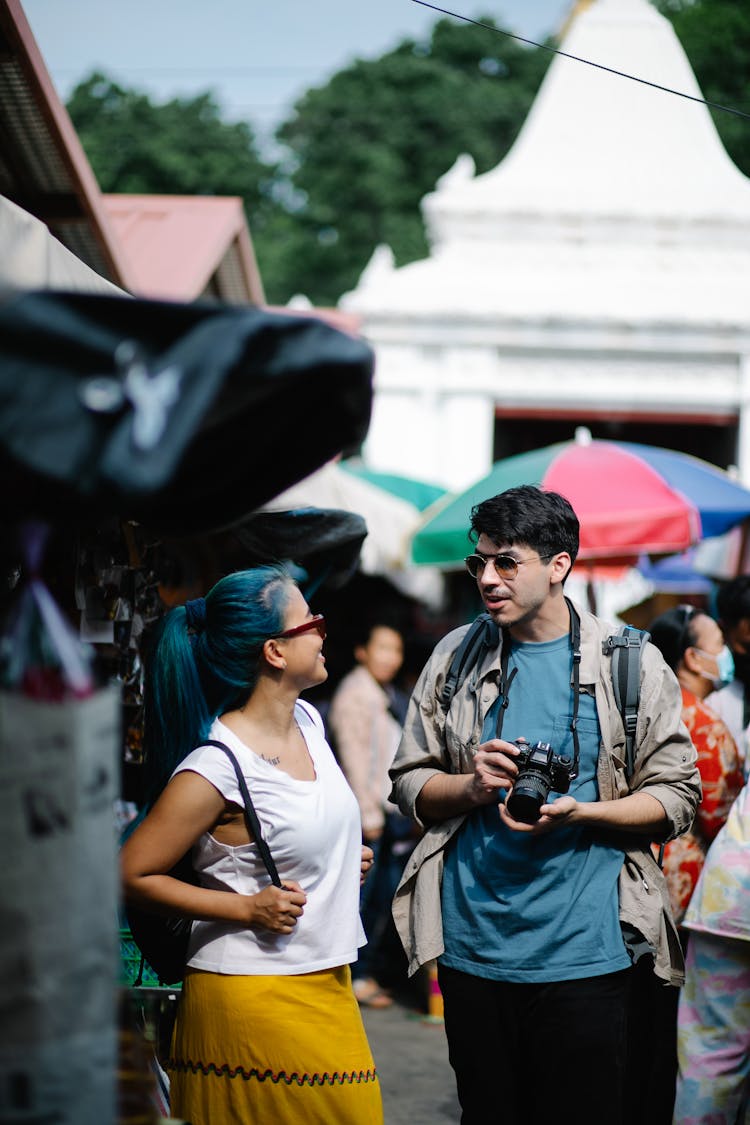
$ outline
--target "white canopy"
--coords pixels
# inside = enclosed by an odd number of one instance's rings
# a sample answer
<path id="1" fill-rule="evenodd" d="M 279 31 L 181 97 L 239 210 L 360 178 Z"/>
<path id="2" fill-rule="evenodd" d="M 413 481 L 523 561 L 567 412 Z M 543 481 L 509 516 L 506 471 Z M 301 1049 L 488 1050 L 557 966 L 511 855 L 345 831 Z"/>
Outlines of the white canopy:
<path id="1" fill-rule="evenodd" d="M 12 289 L 43 289 L 78 290 L 125 296 L 124 292 L 86 265 L 51 234 L 45 224 L 6 198 L 0 195 L 0 287 Z"/>
<path id="2" fill-rule="evenodd" d="M 440 605 L 443 594 L 443 582 L 439 571 L 429 567 L 414 568 L 407 565 L 411 539 L 422 519 L 422 514 L 414 505 L 344 471 L 334 462 L 330 462 L 265 505 L 262 510 L 281 511 L 304 507 L 335 509 L 356 513 L 364 517 L 368 530 L 360 556 L 360 567 L 364 574 L 383 575 L 399 590 L 430 605 Z"/>

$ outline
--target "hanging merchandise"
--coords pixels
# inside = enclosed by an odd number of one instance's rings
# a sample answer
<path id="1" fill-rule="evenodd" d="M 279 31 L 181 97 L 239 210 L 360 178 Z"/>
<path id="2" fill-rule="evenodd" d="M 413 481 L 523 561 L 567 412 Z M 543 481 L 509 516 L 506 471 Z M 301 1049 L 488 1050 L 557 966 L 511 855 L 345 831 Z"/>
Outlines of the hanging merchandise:
<path id="1" fill-rule="evenodd" d="M 24 573 L 0 639 L 0 853 L 3 857 L 0 890 L 0 1120 L 61 1125 L 112 1125 L 116 1114 L 117 1035 L 116 1028 L 117 944 L 116 940 L 117 874 L 112 812 L 117 789 L 119 737 L 119 693 L 115 687 L 97 687 L 90 648 L 81 643 L 39 575 L 45 530 L 32 525 L 23 529 Z"/>
<path id="2" fill-rule="evenodd" d="M 80 639 L 95 647 L 98 667 L 110 682 L 120 687 L 122 731 L 121 756 L 121 799 L 115 804 L 115 818 L 121 831 L 137 811 L 133 802 L 139 799 L 138 780 L 143 754 L 143 668 L 141 651 L 144 632 L 164 613 L 164 605 L 159 595 L 158 558 L 159 543 L 134 526 L 111 518 L 81 530 L 77 540 L 74 583 L 76 607 L 80 616 Z"/>

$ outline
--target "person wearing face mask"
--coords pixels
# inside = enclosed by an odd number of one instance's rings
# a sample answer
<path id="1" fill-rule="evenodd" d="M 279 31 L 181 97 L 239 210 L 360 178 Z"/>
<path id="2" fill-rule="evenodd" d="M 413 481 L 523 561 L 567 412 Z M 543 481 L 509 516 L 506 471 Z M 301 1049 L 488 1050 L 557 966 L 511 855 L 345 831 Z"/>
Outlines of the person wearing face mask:
<path id="1" fill-rule="evenodd" d="M 717 595 L 717 613 L 724 635 L 733 655 L 734 665 L 734 678 L 730 683 L 708 697 L 707 703 L 726 723 L 732 733 L 738 748 L 746 776 L 750 767 L 748 753 L 750 729 L 750 575 L 741 575 L 722 584 Z"/>
<path id="2" fill-rule="evenodd" d="M 699 877 L 708 848 L 726 820 L 730 810 L 743 785 L 743 771 L 737 746 L 727 725 L 705 702 L 707 696 L 731 683 L 734 673 L 732 654 L 725 642 L 720 626 L 711 616 L 693 606 L 681 605 L 666 611 L 648 626 L 652 640 L 676 675 L 682 690 L 682 716 L 697 752 L 703 790 L 703 795 L 691 830 L 665 846 L 663 861 L 675 921 L 680 925 Z"/>

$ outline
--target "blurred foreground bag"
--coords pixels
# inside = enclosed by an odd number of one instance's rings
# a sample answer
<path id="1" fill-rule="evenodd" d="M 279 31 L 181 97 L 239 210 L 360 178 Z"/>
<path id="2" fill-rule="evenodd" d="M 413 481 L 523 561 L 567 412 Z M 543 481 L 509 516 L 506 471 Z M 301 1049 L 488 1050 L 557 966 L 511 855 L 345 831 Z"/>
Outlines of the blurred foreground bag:
<path id="1" fill-rule="evenodd" d="M 13 605 L 0 630 L 0 906 L 0 1122 L 55 1123 L 59 1125 L 115 1125 L 117 1038 L 115 1003 L 117 976 L 116 920 L 119 876 L 111 814 L 119 782 L 120 698 L 115 686 L 97 688 L 89 648 L 84 646 L 39 576 L 45 529 L 29 527 L 24 532 L 24 577 L 14 592 Z"/>
<path id="2" fill-rule="evenodd" d="M 230 525 L 340 452 L 358 447 L 367 432 L 371 408 L 373 355 L 368 346 L 317 319 L 207 303 L 188 305 L 105 296 L 48 292 L 17 293 L 0 304 L 0 519 L 117 516 L 138 521 L 166 534 L 198 533 Z"/>

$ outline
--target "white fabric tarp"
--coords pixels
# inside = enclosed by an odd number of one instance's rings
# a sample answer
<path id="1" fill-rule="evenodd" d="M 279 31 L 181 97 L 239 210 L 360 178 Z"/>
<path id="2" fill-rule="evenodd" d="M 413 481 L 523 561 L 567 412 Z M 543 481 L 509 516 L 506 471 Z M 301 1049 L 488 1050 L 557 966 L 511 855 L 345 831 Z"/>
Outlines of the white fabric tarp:
<path id="1" fill-rule="evenodd" d="M 51 234 L 45 224 L 6 198 L 0 195 L 0 289 L 41 289 L 80 290 L 88 292 L 127 295 L 123 291 L 88 267 Z"/>
<path id="2" fill-rule="evenodd" d="M 357 513 L 365 519 L 368 531 L 360 556 L 360 568 L 364 574 L 385 576 L 400 591 L 431 606 L 440 606 L 443 596 L 443 577 L 436 568 L 408 566 L 410 540 L 422 520 L 422 514 L 414 505 L 344 471 L 334 462 L 329 462 L 319 470 L 286 490 L 264 506 L 262 510 L 281 511 L 309 507 L 335 509 Z"/>

